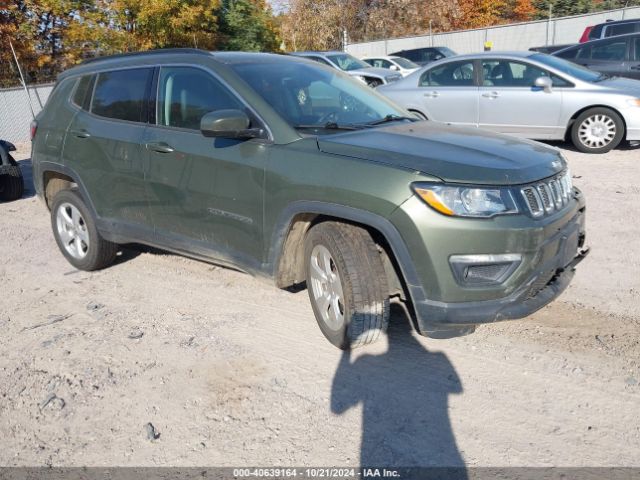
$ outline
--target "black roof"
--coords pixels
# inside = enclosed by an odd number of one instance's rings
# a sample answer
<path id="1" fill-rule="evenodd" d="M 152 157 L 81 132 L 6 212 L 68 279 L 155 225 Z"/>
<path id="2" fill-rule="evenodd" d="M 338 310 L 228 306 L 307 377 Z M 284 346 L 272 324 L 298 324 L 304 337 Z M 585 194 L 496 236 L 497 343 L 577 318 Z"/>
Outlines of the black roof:
<path id="1" fill-rule="evenodd" d="M 71 75 L 89 73 L 102 66 L 120 65 L 119 60 L 122 60 L 126 66 L 136 65 L 136 60 L 143 62 L 157 56 L 170 56 L 181 55 L 206 57 L 212 60 L 227 64 L 252 63 L 274 63 L 286 61 L 301 61 L 298 59 L 285 55 L 255 52 L 228 52 L 212 51 L 190 48 L 168 48 L 137 52 L 132 52 L 98 57 L 86 60 L 80 64 L 61 73 L 58 78 L 61 79 Z"/>

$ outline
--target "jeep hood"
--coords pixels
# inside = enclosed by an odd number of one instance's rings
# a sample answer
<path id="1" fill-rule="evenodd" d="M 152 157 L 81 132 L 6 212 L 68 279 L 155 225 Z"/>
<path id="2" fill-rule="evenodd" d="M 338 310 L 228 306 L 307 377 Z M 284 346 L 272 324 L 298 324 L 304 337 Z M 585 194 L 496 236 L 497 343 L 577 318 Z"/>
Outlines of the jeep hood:
<path id="1" fill-rule="evenodd" d="M 392 125 L 319 137 L 318 142 L 319 149 L 324 152 L 372 161 L 417 171 L 450 182 L 459 183 L 502 185 L 530 183 L 553 175 L 563 170 L 566 165 L 558 150 L 539 143 L 471 128 L 456 127 L 434 122 L 421 121 L 410 123 L 397 123 Z"/>

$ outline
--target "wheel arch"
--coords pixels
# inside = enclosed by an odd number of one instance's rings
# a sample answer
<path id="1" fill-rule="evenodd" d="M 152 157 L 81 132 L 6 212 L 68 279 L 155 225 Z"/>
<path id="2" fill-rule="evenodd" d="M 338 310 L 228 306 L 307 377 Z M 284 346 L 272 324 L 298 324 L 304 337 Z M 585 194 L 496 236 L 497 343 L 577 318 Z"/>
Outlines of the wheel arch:
<path id="1" fill-rule="evenodd" d="M 385 257 L 384 261 L 390 286 L 402 289 L 401 295 L 410 296 L 406 285 L 419 285 L 418 277 L 407 248 L 398 230 L 388 219 L 374 213 L 342 205 L 319 202 L 300 201 L 289 205 L 280 216 L 273 234 L 269 256 L 275 282 L 279 288 L 287 288 L 305 281 L 304 244 L 305 236 L 309 229 L 324 221 L 336 221 L 353 224 L 367 229 Z"/>
<path id="2" fill-rule="evenodd" d="M 415 113 L 423 117 L 425 118 L 423 119 L 429 120 L 428 116 L 421 110 L 417 108 L 411 107 L 406 110 L 412 113 Z"/>
<path id="3" fill-rule="evenodd" d="M 79 176 L 74 170 L 63 165 L 47 162 L 43 162 L 40 166 L 40 178 L 42 189 L 42 195 L 46 205 L 50 209 L 52 200 L 59 191 L 73 188 L 77 189 L 90 210 L 92 215 L 97 219 L 96 211 L 87 190 Z"/>
<path id="4" fill-rule="evenodd" d="M 584 107 L 575 112 L 570 118 L 565 131 L 565 140 L 569 140 L 570 138 L 572 128 L 575 121 L 581 114 L 591 109 L 598 108 L 605 108 L 610 110 L 616 113 L 621 119 L 623 123 L 624 133 L 623 140 L 626 140 L 627 128 L 626 121 L 624 117 L 620 111 L 616 108 L 609 105 L 601 104 L 596 104 Z"/>

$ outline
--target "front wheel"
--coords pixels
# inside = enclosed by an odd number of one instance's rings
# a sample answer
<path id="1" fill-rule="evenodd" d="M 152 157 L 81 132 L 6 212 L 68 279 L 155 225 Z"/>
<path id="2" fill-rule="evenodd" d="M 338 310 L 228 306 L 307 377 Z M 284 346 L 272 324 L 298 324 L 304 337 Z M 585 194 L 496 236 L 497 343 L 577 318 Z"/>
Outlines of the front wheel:
<path id="1" fill-rule="evenodd" d="M 67 260 L 76 268 L 80 270 L 91 271 L 104 268 L 109 265 L 115 260 L 118 249 L 118 245 L 107 241 L 100 236 L 90 211 L 77 191 L 73 190 L 63 190 L 56 194 L 53 200 L 51 210 L 51 220 L 54 236 L 61 251 Z"/>
<path id="2" fill-rule="evenodd" d="M 305 254 L 307 287 L 313 311 L 321 331 L 331 343 L 341 349 L 345 350 L 373 343 L 387 329 L 389 318 L 389 296 L 385 271 L 380 254 L 375 243 L 367 231 L 362 228 L 338 222 L 324 222 L 313 227 L 308 233 L 305 240 Z"/>
<path id="3" fill-rule="evenodd" d="M 620 116 L 613 110 L 606 108 L 592 108 L 579 115 L 572 126 L 571 133 L 572 142 L 579 151 L 586 153 L 606 153 L 618 146 L 624 137 L 625 132 L 624 123 Z"/>

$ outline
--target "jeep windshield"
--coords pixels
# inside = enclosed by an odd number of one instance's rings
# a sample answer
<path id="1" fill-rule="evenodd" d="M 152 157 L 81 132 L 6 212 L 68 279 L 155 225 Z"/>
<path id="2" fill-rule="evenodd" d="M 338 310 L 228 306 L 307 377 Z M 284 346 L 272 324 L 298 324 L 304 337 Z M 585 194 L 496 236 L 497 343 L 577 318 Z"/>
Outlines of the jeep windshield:
<path id="1" fill-rule="evenodd" d="M 305 62 L 293 62 L 265 63 L 244 63 L 230 64 L 231 68 L 246 82 L 274 109 L 293 127 L 299 130 L 317 130 L 313 133 L 327 134 L 346 129 L 366 128 L 392 121 L 412 121 L 407 112 L 363 83 L 333 69 Z"/>

